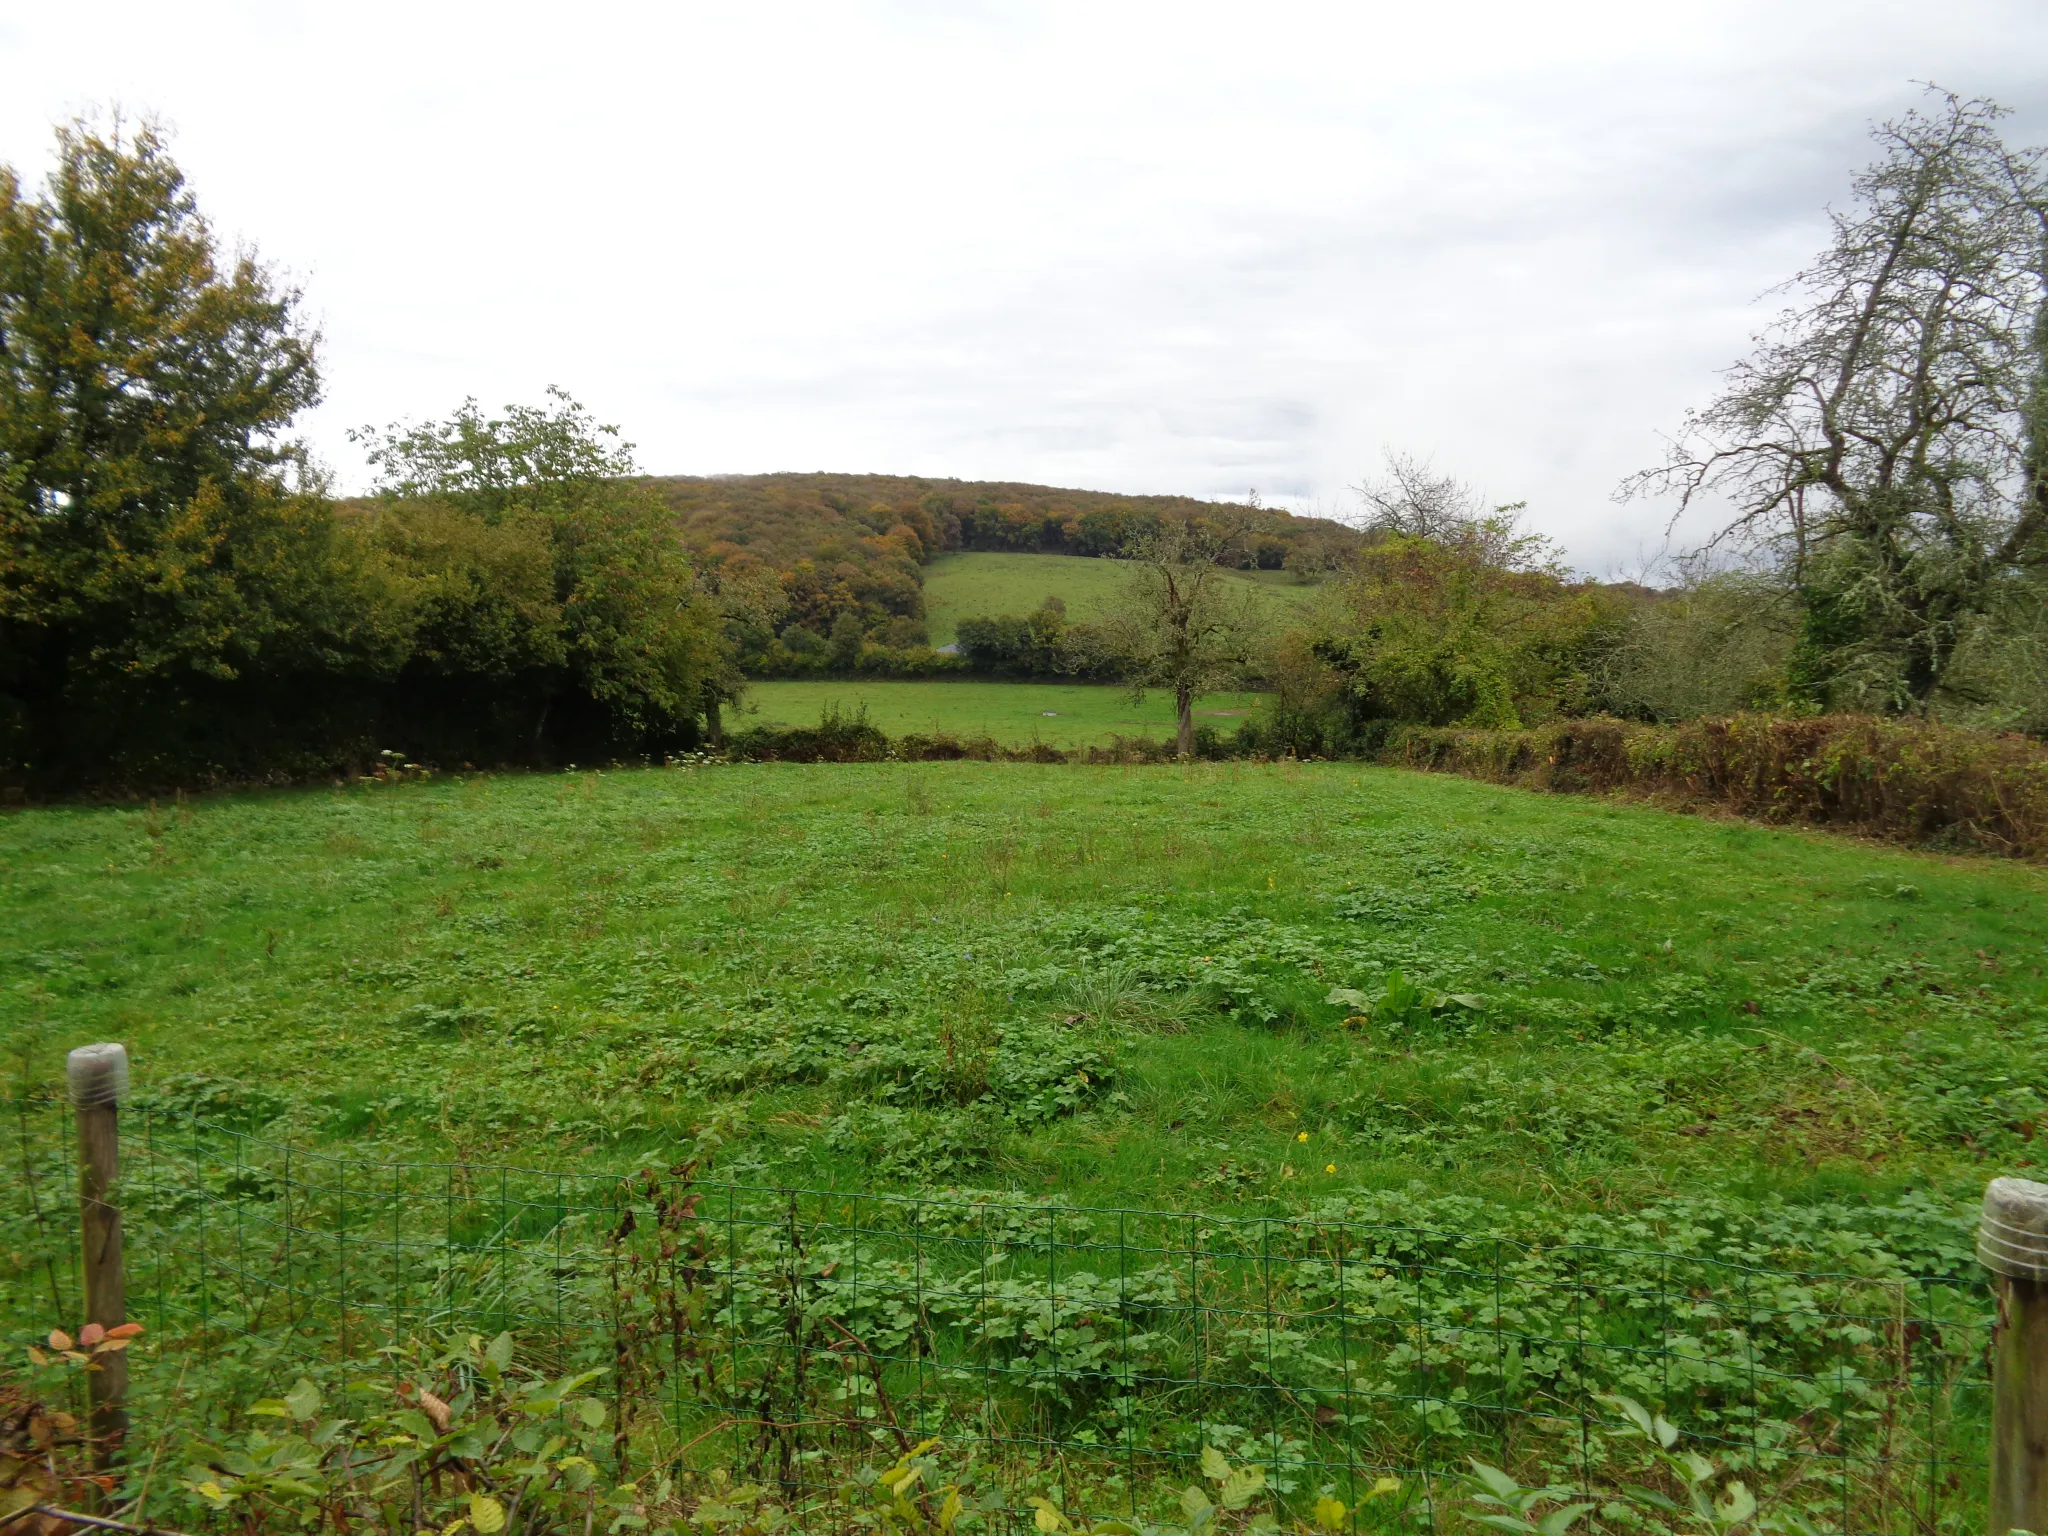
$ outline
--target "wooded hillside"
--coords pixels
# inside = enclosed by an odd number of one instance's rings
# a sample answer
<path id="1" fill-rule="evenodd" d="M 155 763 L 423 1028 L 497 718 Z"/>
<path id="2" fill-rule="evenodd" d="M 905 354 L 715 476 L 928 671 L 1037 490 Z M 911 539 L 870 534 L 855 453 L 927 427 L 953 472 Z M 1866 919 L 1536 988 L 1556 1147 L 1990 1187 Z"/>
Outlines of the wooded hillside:
<path id="1" fill-rule="evenodd" d="M 758 564 L 797 575 L 788 585 L 795 614 L 828 627 L 836 613 L 854 605 L 905 616 L 918 615 L 916 567 L 934 553 L 963 550 L 1109 556 L 1168 519 L 1216 517 L 1229 505 L 1176 496 L 1141 496 L 1023 484 L 873 474 L 783 473 L 756 476 L 651 476 L 647 483 L 679 514 L 686 541 L 707 566 L 723 569 Z M 1251 554 L 1259 568 L 1325 569 L 1358 546 L 1360 534 L 1341 523 L 1273 511 Z"/>

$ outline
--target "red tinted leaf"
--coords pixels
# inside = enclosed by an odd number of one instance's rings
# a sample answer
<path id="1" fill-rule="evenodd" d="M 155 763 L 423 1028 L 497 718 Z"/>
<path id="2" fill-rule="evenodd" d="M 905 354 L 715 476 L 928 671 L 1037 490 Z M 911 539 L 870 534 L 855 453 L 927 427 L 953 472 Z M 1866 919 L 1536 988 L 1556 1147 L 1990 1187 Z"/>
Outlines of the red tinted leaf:
<path id="1" fill-rule="evenodd" d="M 78 1342 L 81 1347 L 89 1348 L 100 1343 L 106 1336 L 106 1331 L 103 1326 L 95 1322 L 88 1322 L 81 1330 L 78 1336 Z"/>

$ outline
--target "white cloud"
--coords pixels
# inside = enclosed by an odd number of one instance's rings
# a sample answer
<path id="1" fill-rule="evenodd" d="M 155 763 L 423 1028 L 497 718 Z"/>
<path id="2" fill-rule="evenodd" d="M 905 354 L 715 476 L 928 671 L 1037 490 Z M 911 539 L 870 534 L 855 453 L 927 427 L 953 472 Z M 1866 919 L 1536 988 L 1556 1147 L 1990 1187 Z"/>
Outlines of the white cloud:
<path id="1" fill-rule="evenodd" d="M 1599 569 L 1661 539 L 1660 513 L 1607 500 L 1766 315 L 1753 300 L 1813 254 L 1872 120 L 1912 103 L 1916 78 L 2006 99 L 2023 138 L 2048 125 L 2048 13 L 2033 0 L 1815 0 L 1704 6 L 899 4 L 853 5 L 237 5 L 47 7 L 0 27 L 0 156 L 32 176 L 47 162 L 50 123 L 96 103 L 161 114 L 208 211 L 302 279 L 327 332 L 328 401 L 307 425 L 344 478 L 361 473 L 346 426 L 534 396 L 557 381 L 624 426 L 654 470 L 870 469 L 1234 496 L 1248 488 L 1329 509 L 1390 443 L 1431 455 L 1503 499 L 1519 496 L 1584 565 Z"/>

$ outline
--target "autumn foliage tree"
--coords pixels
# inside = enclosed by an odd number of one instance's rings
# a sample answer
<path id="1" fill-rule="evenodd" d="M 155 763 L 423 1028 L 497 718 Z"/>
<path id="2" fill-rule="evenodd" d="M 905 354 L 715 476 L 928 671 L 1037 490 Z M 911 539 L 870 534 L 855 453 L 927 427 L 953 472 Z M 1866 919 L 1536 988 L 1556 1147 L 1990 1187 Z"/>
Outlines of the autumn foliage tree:
<path id="1" fill-rule="evenodd" d="M 57 786 L 296 775 L 363 764 L 385 746 L 446 761 L 598 757 L 696 744 L 704 715 L 736 687 L 721 614 L 703 588 L 668 510 L 635 474 L 629 447 L 564 394 L 492 418 L 468 403 L 448 420 L 368 435 L 384 496 L 338 511 L 290 426 L 319 396 L 315 335 L 300 315 L 300 296 L 250 254 L 224 255 L 156 129 L 73 125 L 58 132 L 56 166 L 39 192 L 0 167 L 0 778 Z"/>
<path id="2" fill-rule="evenodd" d="M 223 688 L 274 692 L 293 678 L 374 657 L 382 640 L 356 591 L 361 576 L 335 548 L 332 524 L 289 424 L 319 396 L 314 335 L 299 314 L 299 296 L 248 253 L 225 257 L 154 127 L 104 130 L 77 123 L 58 132 L 56 167 L 39 193 L 24 189 L 14 171 L 0 166 L 0 703 L 7 754 L 17 765 L 101 758 L 146 721 L 161 747 L 213 715 Z"/>
<path id="3" fill-rule="evenodd" d="M 1485 519 L 1469 534 L 1386 533 L 1362 551 L 1339 589 L 1333 613 L 1314 649 L 1345 698 L 1353 719 L 1511 729 L 1585 707 L 1589 669 L 1620 616 L 1613 603 L 1590 588 L 1575 588 L 1547 558 L 1540 540 L 1516 540 L 1500 519 Z"/>
<path id="4" fill-rule="evenodd" d="M 494 418 L 468 400 L 445 420 L 356 432 L 378 477 L 379 501 L 356 517 L 386 549 L 403 550 L 423 529 L 468 527 L 462 538 L 471 562 L 469 578 L 454 589 L 492 600 L 489 630 L 469 629 L 477 665 L 494 666 L 501 683 L 493 707 L 525 712 L 538 751 L 553 741 L 566 750 L 660 749 L 694 739 L 697 720 L 734 692 L 721 612 L 700 584 L 672 515 L 637 477 L 630 445 L 562 389 L 552 389 L 542 406 L 511 405 Z M 518 557 L 492 568 L 476 563 L 476 556 L 497 543 Z M 449 574 L 415 564 L 414 578 Z"/>

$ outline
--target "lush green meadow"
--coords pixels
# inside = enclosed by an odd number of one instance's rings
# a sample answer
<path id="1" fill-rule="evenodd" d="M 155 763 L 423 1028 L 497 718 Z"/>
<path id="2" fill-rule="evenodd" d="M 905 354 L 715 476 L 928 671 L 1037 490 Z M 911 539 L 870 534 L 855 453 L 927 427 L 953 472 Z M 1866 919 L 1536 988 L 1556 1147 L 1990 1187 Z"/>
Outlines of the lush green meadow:
<path id="1" fill-rule="evenodd" d="M 2048 917 L 2040 872 L 1386 770 L 1288 765 L 1132 769 L 972 764 L 748 766 L 492 777 L 227 796 L 173 805 L 33 809 L 0 819 L 5 1027 L 20 1090 L 55 1081 L 65 1047 L 106 1037 L 130 1043 L 139 1091 L 166 1105 L 215 1105 L 320 1142 L 593 1167 L 695 1146 L 726 1175 L 833 1185 L 976 1185 L 1154 1206 L 1300 1205 L 1339 1192 L 1473 1193 L 1512 1206 L 1628 1208 L 1667 1196 L 1865 1198 L 1915 1188 L 1966 1203 L 1988 1172 L 2031 1167 L 2047 1048 L 2039 964 Z"/>
<path id="2" fill-rule="evenodd" d="M 828 708 L 849 715 L 864 708 L 869 721 L 888 735 L 950 735 L 964 739 L 991 738 L 1006 745 L 1027 745 L 1036 741 L 1066 749 L 1109 743 L 1114 736 L 1170 739 L 1175 728 L 1172 695 L 1153 691 L 1135 705 L 1125 690 L 1113 685 L 852 679 L 755 682 L 750 685 L 746 702 L 732 720 L 734 726 L 815 726 Z M 1196 722 L 1229 734 L 1258 703 L 1259 694 L 1219 692 L 1196 701 Z"/>
<path id="3" fill-rule="evenodd" d="M 945 645 L 955 640 L 957 623 L 963 618 L 1027 613 L 1039 607 L 1049 595 L 1063 600 L 1071 622 L 1098 622 L 1110 609 L 1129 568 L 1114 560 L 1078 556 L 992 552 L 971 552 L 939 555 L 923 568 L 923 589 L 927 626 L 932 645 Z M 1307 602 L 1315 589 L 1280 571 L 1231 572 L 1232 577 L 1255 585 L 1275 603 L 1293 609 Z"/>

